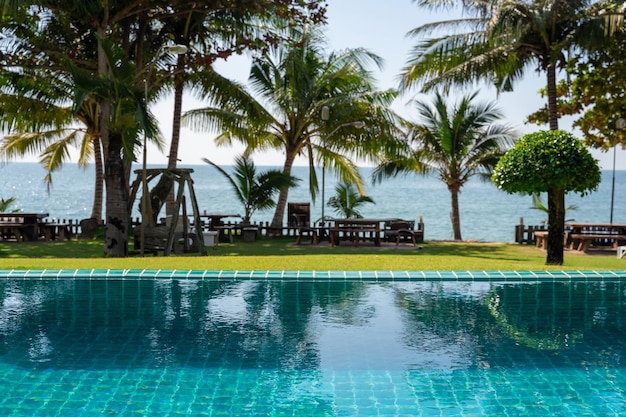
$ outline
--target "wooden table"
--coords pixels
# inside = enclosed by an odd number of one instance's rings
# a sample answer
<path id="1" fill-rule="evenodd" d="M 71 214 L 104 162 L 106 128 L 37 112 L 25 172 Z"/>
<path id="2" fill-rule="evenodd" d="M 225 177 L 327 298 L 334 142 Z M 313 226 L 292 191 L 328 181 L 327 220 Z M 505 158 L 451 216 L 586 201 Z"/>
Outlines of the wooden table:
<path id="1" fill-rule="evenodd" d="M 212 231 L 217 230 L 216 227 L 224 225 L 223 219 L 228 218 L 236 218 L 241 219 L 241 215 L 237 214 L 230 214 L 213 213 L 209 214 L 203 214 L 199 216 L 202 219 L 209 219 L 208 230 Z"/>
<path id="2" fill-rule="evenodd" d="M 31 213 L 18 212 L 14 213 L 0 213 L 0 233 L 3 236 L 15 236 L 16 240 L 34 241 L 38 239 L 40 230 L 39 227 L 41 220 L 48 216 L 48 213 Z"/>
<path id="3" fill-rule="evenodd" d="M 381 223 L 385 223 L 386 219 L 370 219 L 363 218 L 359 219 L 331 219 L 332 225 L 329 229 L 331 247 L 339 244 L 340 235 L 347 237 L 354 242 L 354 244 L 358 246 L 360 240 L 373 240 L 376 246 L 381 246 Z"/>
<path id="4" fill-rule="evenodd" d="M 617 248 L 620 241 L 626 241 L 626 224 L 608 223 L 565 223 L 566 233 L 566 240 L 571 249 L 575 249 L 579 251 L 586 252 L 591 244 L 595 241 L 612 241 L 613 248 Z"/>

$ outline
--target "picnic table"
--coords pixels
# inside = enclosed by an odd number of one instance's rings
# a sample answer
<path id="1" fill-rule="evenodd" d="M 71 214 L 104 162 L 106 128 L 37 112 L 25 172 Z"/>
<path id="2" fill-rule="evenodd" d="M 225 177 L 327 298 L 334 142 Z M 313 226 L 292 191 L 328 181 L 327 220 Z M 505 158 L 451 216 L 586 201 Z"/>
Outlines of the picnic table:
<path id="1" fill-rule="evenodd" d="M 626 224 L 604 223 L 566 223 L 566 240 L 571 248 L 582 252 L 586 252 L 592 244 L 597 243 L 597 244 L 608 243 L 612 244 L 612 248 L 617 248 L 620 242 L 626 241 Z"/>
<path id="2" fill-rule="evenodd" d="M 6 213 L 0 213 L 0 234 L 5 239 L 14 237 L 18 241 L 34 241 L 38 239 L 40 232 L 40 225 L 43 219 L 49 215 L 48 213 L 36 213 L 14 212 L 8 212 Z"/>
<path id="3" fill-rule="evenodd" d="M 329 228 L 330 242 L 331 246 L 339 245 L 341 237 L 351 240 L 356 246 L 362 241 L 372 240 L 376 246 L 381 246 L 381 225 L 388 219 L 369 219 L 365 218 L 351 219 L 336 219 L 334 218 L 329 220 L 333 225 Z"/>

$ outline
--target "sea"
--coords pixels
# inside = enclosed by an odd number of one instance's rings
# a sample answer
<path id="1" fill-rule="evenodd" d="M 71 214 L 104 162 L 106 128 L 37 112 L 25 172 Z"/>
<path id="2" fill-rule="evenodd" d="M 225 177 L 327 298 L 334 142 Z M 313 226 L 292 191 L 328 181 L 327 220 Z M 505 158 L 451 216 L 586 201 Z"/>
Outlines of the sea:
<path id="1" fill-rule="evenodd" d="M 49 190 L 43 179 L 47 172 L 36 162 L 7 162 L 0 165 L 0 199 L 16 198 L 13 208 L 26 212 L 49 213 L 48 220 L 78 220 L 90 217 L 93 200 L 94 178 L 93 165 L 84 169 L 70 162 L 53 174 L 53 183 Z M 448 240 L 453 238 L 450 216 L 451 210 L 450 194 L 445 185 L 436 176 L 428 177 L 413 175 L 397 177 L 375 184 L 371 182 L 372 168 L 362 167 L 361 172 L 366 181 L 367 194 L 374 200 L 374 204 L 365 204 L 360 211 L 364 218 L 400 218 L 417 221 L 423 219 L 426 240 Z M 527 225 L 541 225 L 547 220 L 547 213 L 532 208 L 532 198 L 528 195 L 508 194 L 497 189 L 493 184 L 474 177 L 462 188 L 459 199 L 462 236 L 464 240 L 491 242 L 514 242 L 515 226 L 521 222 Z M 566 196 L 566 219 L 581 222 L 608 223 L 611 219 L 611 200 L 613 195 L 613 223 L 626 223 L 626 171 L 604 170 L 602 174 L 602 182 L 597 190 L 583 197 L 571 193 Z M 216 169 L 208 165 L 179 166 L 193 170 L 192 179 L 200 211 L 204 213 L 243 213 L 243 209 L 229 183 Z M 288 202 L 311 202 L 311 221 L 319 220 L 322 213 L 320 196 L 313 203 L 308 190 L 308 167 L 295 166 L 292 174 L 301 179 L 300 185 L 289 192 Z M 326 171 L 325 200 L 335 195 L 336 179 Z M 252 222 L 271 222 L 273 209 L 253 213 Z M 327 206 L 324 210 L 326 216 L 339 215 Z M 133 217 L 141 217 L 136 203 L 133 207 Z M 259 172 L 276 167 L 256 166 Z M 547 196 L 542 195 L 543 202 L 547 205 Z M 160 168 L 149 164 L 148 168 Z"/>

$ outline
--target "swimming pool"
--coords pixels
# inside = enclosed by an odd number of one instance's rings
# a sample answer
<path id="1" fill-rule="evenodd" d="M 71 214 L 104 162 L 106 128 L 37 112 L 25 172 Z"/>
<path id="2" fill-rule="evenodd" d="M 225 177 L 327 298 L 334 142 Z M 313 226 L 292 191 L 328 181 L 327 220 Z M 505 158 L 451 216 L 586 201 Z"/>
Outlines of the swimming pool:
<path id="1" fill-rule="evenodd" d="M 457 272 L 453 281 L 447 272 L 426 280 L 431 273 L 361 273 L 359 278 L 344 273 L 344 279 L 316 274 L 275 273 L 223 273 L 191 272 L 145 271 L 0 271 L 0 399 L 1 416 L 187 415 L 198 416 L 256 415 L 277 416 L 589 416 L 626 414 L 626 285 L 626 272 L 534 273 L 534 280 L 522 273 L 477 273 Z"/>

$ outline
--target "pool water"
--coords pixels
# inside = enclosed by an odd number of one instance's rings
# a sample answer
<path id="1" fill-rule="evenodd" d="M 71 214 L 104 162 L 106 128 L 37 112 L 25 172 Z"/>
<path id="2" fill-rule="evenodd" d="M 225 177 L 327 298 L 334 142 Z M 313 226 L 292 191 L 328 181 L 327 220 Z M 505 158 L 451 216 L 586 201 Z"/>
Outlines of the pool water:
<path id="1" fill-rule="evenodd" d="M 0 416 L 171 416 L 577 416 L 626 416 L 626 284 L 618 282 L 334 282 L 168 280 L 0 280 Z"/>

